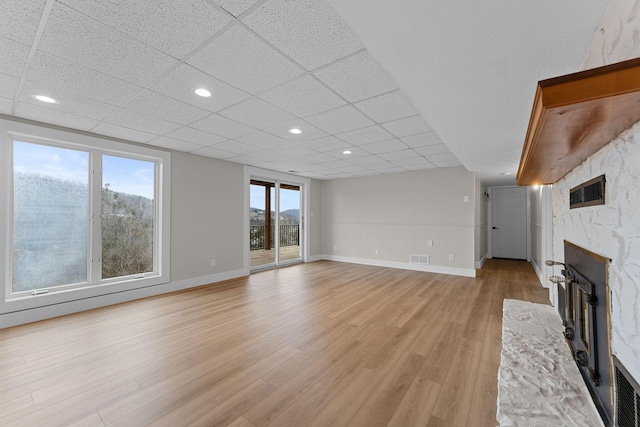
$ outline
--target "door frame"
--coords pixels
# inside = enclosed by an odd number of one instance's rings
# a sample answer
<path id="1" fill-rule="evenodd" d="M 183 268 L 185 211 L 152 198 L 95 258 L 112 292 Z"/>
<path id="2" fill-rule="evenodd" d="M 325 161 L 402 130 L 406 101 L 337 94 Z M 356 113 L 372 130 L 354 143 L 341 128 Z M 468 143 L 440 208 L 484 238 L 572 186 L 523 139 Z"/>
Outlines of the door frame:
<path id="1" fill-rule="evenodd" d="M 243 185 L 244 196 L 243 231 L 243 275 L 249 275 L 251 270 L 249 255 L 250 257 L 249 232 L 250 218 L 249 214 L 250 202 L 250 183 L 251 179 L 260 179 L 270 181 L 280 181 L 285 183 L 299 185 L 302 193 L 301 202 L 301 225 L 302 229 L 301 238 L 302 247 L 301 254 L 302 262 L 307 262 L 309 249 L 309 233 L 310 227 L 308 215 L 310 199 L 309 198 L 311 179 L 290 174 L 263 169 L 245 165 L 243 170 L 244 176 Z M 276 190 L 276 201 L 279 196 Z"/>
<path id="2" fill-rule="evenodd" d="M 516 188 L 519 186 L 497 186 L 495 187 L 489 187 L 487 190 L 489 194 L 490 202 L 488 203 L 487 222 L 488 223 L 487 230 L 488 254 L 488 258 L 493 258 L 493 235 L 492 231 L 493 221 L 492 215 L 493 201 L 493 189 L 510 188 Z M 526 259 L 529 263 L 531 260 L 531 249 L 530 245 L 531 239 L 531 229 L 530 206 L 530 187 L 524 187 L 526 192 L 525 197 L 525 209 L 526 239 L 525 245 L 526 249 Z"/>

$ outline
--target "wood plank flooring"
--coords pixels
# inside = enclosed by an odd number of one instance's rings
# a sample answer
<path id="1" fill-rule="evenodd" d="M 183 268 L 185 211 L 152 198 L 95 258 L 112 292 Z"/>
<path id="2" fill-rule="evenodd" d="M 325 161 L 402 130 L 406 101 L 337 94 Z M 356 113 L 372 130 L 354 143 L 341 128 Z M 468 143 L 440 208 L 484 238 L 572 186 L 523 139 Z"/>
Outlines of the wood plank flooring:
<path id="1" fill-rule="evenodd" d="M 16 327 L 0 330 L 0 426 L 57 426 L 269 426 L 495 426 L 497 378 L 501 346 L 502 300 L 508 298 L 546 303 L 548 293 L 539 284 L 530 264 L 520 261 L 488 260 L 476 279 L 324 261 L 272 270 L 225 282 Z"/>

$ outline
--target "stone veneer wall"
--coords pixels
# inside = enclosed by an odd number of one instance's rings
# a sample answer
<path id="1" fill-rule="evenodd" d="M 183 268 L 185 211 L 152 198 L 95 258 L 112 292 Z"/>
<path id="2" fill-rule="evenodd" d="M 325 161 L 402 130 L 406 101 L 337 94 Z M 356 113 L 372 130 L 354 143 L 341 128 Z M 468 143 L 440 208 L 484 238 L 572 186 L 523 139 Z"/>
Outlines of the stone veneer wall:
<path id="1" fill-rule="evenodd" d="M 563 243 L 564 239 L 611 259 L 609 270 L 609 284 L 611 293 L 612 350 L 636 380 L 640 382 L 640 122 L 638 122 L 567 175 L 553 186 L 554 241 L 553 246 L 554 259 L 563 260 Z M 640 0 L 612 0 L 609 6 L 601 28 L 595 33 L 584 67 L 588 69 L 633 58 L 640 56 Z M 569 210 L 569 189 L 601 174 L 606 174 L 606 188 L 605 205 Z"/>
<path id="2" fill-rule="evenodd" d="M 611 292 L 612 351 L 636 379 L 640 381 L 640 121 L 590 158 L 553 186 L 554 246 L 554 259 L 564 260 L 563 241 L 566 240 L 611 259 L 609 267 L 609 285 Z M 569 210 L 569 189 L 603 173 L 606 177 L 605 205 Z"/>

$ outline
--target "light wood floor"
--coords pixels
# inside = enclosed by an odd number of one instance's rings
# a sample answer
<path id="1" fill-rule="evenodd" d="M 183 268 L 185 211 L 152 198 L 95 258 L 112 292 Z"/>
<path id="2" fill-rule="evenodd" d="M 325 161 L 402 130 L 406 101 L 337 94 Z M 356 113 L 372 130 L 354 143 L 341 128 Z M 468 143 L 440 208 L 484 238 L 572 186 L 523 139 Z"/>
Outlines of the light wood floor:
<path id="1" fill-rule="evenodd" d="M 521 261 L 488 260 L 476 279 L 324 261 L 261 272 L 250 277 L 16 327 L 0 330 L 0 425 L 131 426 L 303 426 L 495 426 L 497 373 L 501 346 L 501 308 L 504 297 L 546 303 L 547 291 L 541 288 L 530 265 Z"/>

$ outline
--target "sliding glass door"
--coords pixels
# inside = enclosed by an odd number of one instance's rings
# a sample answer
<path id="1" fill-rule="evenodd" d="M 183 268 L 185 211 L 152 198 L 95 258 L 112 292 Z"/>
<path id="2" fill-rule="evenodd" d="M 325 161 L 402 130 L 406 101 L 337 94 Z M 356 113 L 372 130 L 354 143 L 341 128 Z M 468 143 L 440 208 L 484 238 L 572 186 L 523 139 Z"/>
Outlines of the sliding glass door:
<path id="1" fill-rule="evenodd" d="M 268 268 L 302 261 L 303 236 L 302 229 L 302 189 L 300 185 L 260 179 L 250 179 L 249 227 L 249 263 L 252 270 Z"/>

